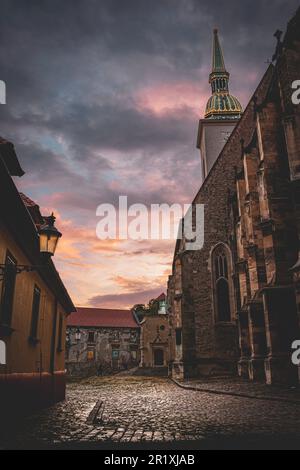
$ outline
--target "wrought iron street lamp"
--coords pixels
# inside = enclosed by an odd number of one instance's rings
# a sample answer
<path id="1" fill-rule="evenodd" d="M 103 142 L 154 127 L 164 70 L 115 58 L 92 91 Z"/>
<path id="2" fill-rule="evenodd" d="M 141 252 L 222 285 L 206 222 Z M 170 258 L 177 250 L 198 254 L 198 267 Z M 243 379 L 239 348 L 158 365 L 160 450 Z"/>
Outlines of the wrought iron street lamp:
<path id="1" fill-rule="evenodd" d="M 40 252 L 45 254 L 49 256 L 54 256 L 57 246 L 59 240 L 63 235 L 58 231 L 54 225 L 56 219 L 53 213 L 47 219 L 47 223 L 40 228 L 39 232 L 40 248 Z"/>
<path id="2" fill-rule="evenodd" d="M 40 253 L 49 258 L 54 256 L 57 246 L 59 240 L 63 235 L 58 231 L 54 225 L 56 219 L 53 213 L 48 217 L 46 219 L 46 224 L 41 227 L 39 231 L 39 243 Z M 4 278 L 5 274 L 13 272 L 14 274 L 18 274 L 24 272 L 31 272 L 43 267 L 44 266 L 30 265 L 15 265 L 11 263 L 5 264 L 0 264 L 0 281 Z"/>

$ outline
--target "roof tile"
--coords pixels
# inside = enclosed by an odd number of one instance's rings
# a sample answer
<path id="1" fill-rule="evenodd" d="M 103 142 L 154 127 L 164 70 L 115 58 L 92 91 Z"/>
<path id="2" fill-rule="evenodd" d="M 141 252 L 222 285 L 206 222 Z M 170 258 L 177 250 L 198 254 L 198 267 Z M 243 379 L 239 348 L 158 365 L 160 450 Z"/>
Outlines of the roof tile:
<path id="1" fill-rule="evenodd" d="M 104 327 L 127 328 L 139 328 L 134 318 L 133 313 L 129 310 L 122 310 L 94 308 L 86 308 L 78 307 L 77 312 L 73 313 L 67 318 L 68 326 L 87 327 Z"/>

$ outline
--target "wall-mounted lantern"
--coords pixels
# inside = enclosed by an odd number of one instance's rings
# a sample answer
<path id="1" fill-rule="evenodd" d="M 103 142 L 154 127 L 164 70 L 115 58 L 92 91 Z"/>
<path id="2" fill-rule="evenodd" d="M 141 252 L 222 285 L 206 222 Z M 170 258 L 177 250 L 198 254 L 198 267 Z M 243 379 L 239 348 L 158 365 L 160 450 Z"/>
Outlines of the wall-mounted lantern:
<path id="1" fill-rule="evenodd" d="M 56 219 L 55 218 L 53 212 L 52 215 L 45 218 L 46 222 L 39 230 L 39 241 L 40 253 L 49 258 L 54 256 L 57 246 L 59 240 L 63 235 L 58 231 L 54 225 Z M 8 272 L 14 271 L 14 274 L 18 274 L 24 272 L 31 272 L 43 267 L 44 266 L 26 265 L 14 265 L 10 263 L 8 264 L 0 264 L 0 281 L 4 278 L 6 273 Z"/>
<path id="2" fill-rule="evenodd" d="M 45 254 L 49 256 L 54 256 L 57 246 L 58 242 L 62 235 L 57 229 L 54 225 L 56 219 L 52 213 L 50 217 L 47 217 L 47 223 L 40 228 L 39 232 L 40 248 L 40 252 Z"/>

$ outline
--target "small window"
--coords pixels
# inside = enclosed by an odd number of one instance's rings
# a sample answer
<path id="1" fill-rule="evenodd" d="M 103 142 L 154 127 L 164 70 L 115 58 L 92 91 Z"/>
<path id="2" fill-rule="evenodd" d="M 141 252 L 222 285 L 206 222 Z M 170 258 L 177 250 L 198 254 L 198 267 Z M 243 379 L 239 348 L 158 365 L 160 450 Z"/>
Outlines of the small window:
<path id="1" fill-rule="evenodd" d="M 88 335 L 88 342 L 90 343 L 94 343 L 95 341 L 95 332 L 89 332 Z"/>
<path id="2" fill-rule="evenodd" d="M 62 348 L 62 344 L 63 326 L 63 315 L 60 315 L 59 317 L 59 321 L 58 338 L 58 346 L 57 348 L 60 353 L 63 349 Z"/>
<path id="3" fill-rule="evenodd" d="M 181 346 L 182 344 L 182 329 L 180 328 L 181 329 L 176 329 L 176 346 Z"/>
<path id="4" fill-rule="evenodd" d="M 87 360 L 90 361 L 94 361 L 95 357 L 95 351 L 93 350 L 88 350 L 87 353 Z"/>
<path id="5" fill-rule="evenodd" d="M 131 352 L 131 356 L 134 361 L 137 359 L 137 352 L 138 351 L 134 350 L 132 351 Z"/>
<path id="6" fill-rule="evenodd" d="M 114 359 L 118 359 L 119 357 L 119 350 L 112 350 L 112 358 Z"/>
<path id="7" fill-rule="evenodd" d="M 37 339 L 38 334 L 39 314 L 40 310 L 41 290 L 36 286 L 34 287 L 33 298 L 32 309 L 31 324 L 30 337 L 33 339 Z"/>
<path id="8" fill-rule="evenodd" d="M 3 282 L 0 313 L 1 323 L 6 326 L 11 326 L 12 318 L 13 306 L 16 278 L 17 273 L 16 268 L 17 262 L 10 253 L 7 253 L 5 264 L 5 272 Z"/>

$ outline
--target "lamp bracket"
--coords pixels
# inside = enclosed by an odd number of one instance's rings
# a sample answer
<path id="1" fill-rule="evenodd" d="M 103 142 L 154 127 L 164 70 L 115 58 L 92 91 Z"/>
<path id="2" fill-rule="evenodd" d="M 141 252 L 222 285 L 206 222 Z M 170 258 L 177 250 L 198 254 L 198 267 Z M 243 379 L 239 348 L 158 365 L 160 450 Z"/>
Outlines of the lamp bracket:
<path id="1" fill-rule="evenodd" d="M 18 274 L 25 272 L 32 272 L 37 270 L 37 269 L 42 267 L 43 266 L 27 265 L 10 265 L 0 264 L 0 281 L 4 280 L 5 272 L 7 269 L 8 268 L 14 268 L 17 275 Z"/>

